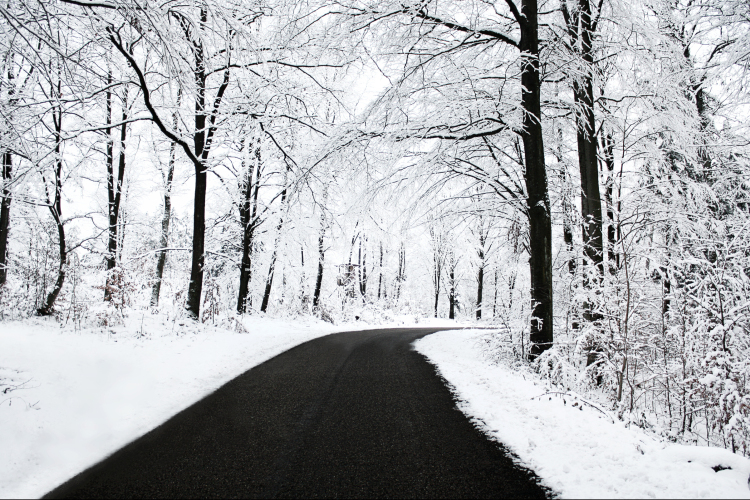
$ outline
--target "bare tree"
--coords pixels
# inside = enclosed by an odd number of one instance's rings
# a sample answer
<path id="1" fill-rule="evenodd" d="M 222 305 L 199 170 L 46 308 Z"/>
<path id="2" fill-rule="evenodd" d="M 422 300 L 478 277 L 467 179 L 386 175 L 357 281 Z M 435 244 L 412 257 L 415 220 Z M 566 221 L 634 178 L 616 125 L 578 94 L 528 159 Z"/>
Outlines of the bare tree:
<path id="1" fill-rule="evenodd" d="M 243 156 L 242 170 L 243 174 L 240 183 L 240 204 L 239 211 L 242 230 L 242 239 L 240 273 L 240 278 L 237 307 L 238 314 L 248 313 L 249 287 L 252 275 L 252 251 L 255 233 L 260 221 L 258 214 L 258 200 L 262 170 L 261 142 L 260 135 L 251 141 L 248 151 L 250 158 Z"/>
<path id="2" fill-rule="evenodd" d="M 442 279 L 444 270 L 450 249 L 445 230 L 433 220 L 429 223 L 429 231 L 432 254 L 432 272 L 431 276 L 432 280 L 434 296 L 434 317 L 438 318 L 438 308 Z"/>
<path id="3" fill-rule="evenodd" d="M 174 178 L 174 173 L 176 157 L 176 146 L 175 142 L 170 142 L 169 155 L 166 174 L 162 170 L 162 176 L 164 193 L 160 240 L 160 250 L 158 254 L 155 278 L 152 288 L 152 293 L 150 305 L 155 308 L 159 303 L 161 287 L 167 254 L 167 248 L 169 244 L 169 230 L 172 217 L 172 186 Z M 178 115 L 175 110 L 172 117 L 172 130 L 178 130 Z M 182 90 L 178 86 L 177 103 L 177 108 L 180 107 Z"/>
<path id="4" fill-rule="evenodd" d="M 478 116 L 473 113 L 462 113 L 466 120 L 457 122 L 456 118 L 439 110 L 421 126 L 390 127 L 387 136 L 395 140 L 426 139 L 457 142 L 471 141 L 512 131 L 522 138 L 526 199 L 525 210 L 528 216 L 532 311 L 530 356 L 534 358 L 553 345 L 552 245 L 551 217 L 541 118 L 541 92 L 538 5 L 536 0 L 522 0 L 520 7 L 511 0 L 506 0 L 507 13 L 497 11 L 492 20 L 474 19 L 469 23 L 462 23 L 450 17 L 450 8 L 443 15 L 437 2 L 424 2 L 412 6 L 388 3 L 375 10 L 363 9 L 359 4 L 343 11 L 354 23 L 353 29 L 359 31 L 385 23 L 390 30 L 401 29 L 409 39 L 409 46 L 417 47 L 425 57 L 406 58 L 405 72 L 397 81 L 399 88 L 409 82 L 420 85 L 426 81 L 418 78 L 427 68 L 452 58 L 452 64 L 468 70 L 476 68 L 477 60 L 465 55 L 478 47 L 477 55 L 491 48 L 499 52 L 501 47 L 516 49 L 519 55 L 517 62 L 520 66 L 520 100 L 521 118 L 519 126 L 511 126 L 498 111 L 498 103 L 486 97 L 494 92 L 481 92 L 475 101 L 493 105 L 477 109 Z M 400 106 L 406 96 L 425 96 L 430 94 L 432 85 L 421 86 L 421 92 L 410 90 L 402 96 L 396 88 L 379 101 L 373 109 L 388 109 L 390 103 Z M 468 95 L 478 96 L 472 85 L 464 87 Z M 394 121 L 388 112 L 381 115 L 385 124 Z M 477 27 L 486 22 L 494 23 L 496 29 Z M 467 83 L 472 79 L 460 78 L 458 82 Z M 455 102 L 447 108 L 452 110 L 457 106 Z M 402 54 L 402 50 L 394 49 L 395 53 Z M 432 104 L 429 109 L 439 109 Z"/>

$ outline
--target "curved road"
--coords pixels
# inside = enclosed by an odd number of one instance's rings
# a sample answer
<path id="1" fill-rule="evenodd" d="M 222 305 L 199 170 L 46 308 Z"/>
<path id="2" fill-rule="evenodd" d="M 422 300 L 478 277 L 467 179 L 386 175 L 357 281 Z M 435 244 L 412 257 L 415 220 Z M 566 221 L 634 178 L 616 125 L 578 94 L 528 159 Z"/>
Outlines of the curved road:
<path id="1" fill-rule="evenodd" d="M 49 493 L 46 498 L 73 497 L 370 497 L 445 497 L 544 498 L 548 493 L 531 472 L 516 467 L 501 446 L 485 438 L 456 407 L 449 390 L 426 359 L 410 347 L 412 342 L 440 328 L 413 328 L 337 333 L 302 344 L 248 371 L 137 440 Z"/>

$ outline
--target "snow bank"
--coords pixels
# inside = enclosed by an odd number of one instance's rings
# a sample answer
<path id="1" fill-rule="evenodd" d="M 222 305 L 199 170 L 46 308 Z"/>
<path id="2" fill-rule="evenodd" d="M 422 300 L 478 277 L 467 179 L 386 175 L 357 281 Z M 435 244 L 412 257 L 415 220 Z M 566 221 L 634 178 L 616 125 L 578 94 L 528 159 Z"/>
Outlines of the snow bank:
<path id="1" fill-rule="evenodd" d="M 429 359 L 451 385 L 459 401 L 458 407 L 476 422 L 487 434 L 508 446 L 518 457 L 522 463 L 536 472 L 546 484 L 565 498 L 750 498 L 748 483 L 750 460 L 723 449 L 679 445 L 659 442 L 639 429 L 630 429 L 575 396 L 548 394 L 548 387 L 531 372 L 517 371 L 494 364 L 483 356 L 477 339 L 487 332 L 462 330 L 441 332 L 419 339 L 414 348 Z"/>
<path id="2" fill-rule="evenodd" d="M 0 323 L 0 498 L 26 498 L 39 496 L 143 434 L 250 368 L 302 342 L 336 331 L 351 330 L 353 325 L 334 326 L 313 320 L 300 322 L 251 318 L 244 325 L 248 332 L 241 334 L 215 328 L 175 323 L 162 317 L 133 313 L 127 326 L 101 331 L 63 331 L 55 322 L 42 320 Z"/>

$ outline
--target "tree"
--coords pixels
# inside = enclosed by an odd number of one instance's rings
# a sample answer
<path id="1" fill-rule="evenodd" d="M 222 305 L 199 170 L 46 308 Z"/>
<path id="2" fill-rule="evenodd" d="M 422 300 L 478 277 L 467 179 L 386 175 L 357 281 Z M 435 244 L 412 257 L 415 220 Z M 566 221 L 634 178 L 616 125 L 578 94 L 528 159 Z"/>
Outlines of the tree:
<path id="1" fill-rule="evenodd" d="M 325 236 L 328 225 L 325 211 L 325 207 L 328 196 L 328 186 L 326 185 L 323 189 L 323 202 L 321 207 L 320 205 L 320 226 L 318 236 L 318 263 L 315 283 L 313 297 L 313 309 L 319 311 L 321 306 L 320 297 L 324 270 L 325 258 L 325 253 L 326 249 L 325 244 Z"/>
<path id="2" fill-rule="evenodd" d="M 448 268 L 448 290 L 449 312 L 448 319 L 455 319 L 456 310 L 458 306 L 458 284 L 457 269 L 460 258 L 456 254 L 454 248 L 451 248 L 448 252 L 446 260 L 446 264 Z"/>
<path id="3" fill-rule="evenodd" d="M 240 277 L 237 307 L 237 312 L 243 314 L 248 312 L 248 302 L 249 286 L 252 275 L 252 250 L 255 232 L 260 222 L 258 215 L 258 199 L 262 169 L 261 136 L 256 133 L 249 145 L 242 148 L 244 153 L 241 168 L 243 174 L 240 180 L 240 202 L 239 211 L 242 234 Z"/>
<path id="4" fill-rule="evenodd" d="M 69 251 L 66 241 L 65 227 L 62 214 L 63 156 L 62 152 L 63 142 L 63 109 L 60 103 L 62 96 L 62 80 L 60 62 L 57 60 L 57 64 L 51 65 L 51 73 L 56 75 L 56 81 L 51 82 L 49 94 L 52 100 L 58 104 L 52 109 L 51 115 L 54 145 L 54 152 L 52 174 L 52 194 L 50 198 L 48 183 L 43 173 L 44 188 L 47 199 L 47 205 L 56 227 L 58 235 L 59 263 L 57 278 L 43 305 L 37 312 L 41 316 L 47 316 L 52 314 L 55 303 L 62 289 L 66 277 Z"/>
<path id="5" fill-rule="evenodd" d="M 489 239 L 489 234 L 491 222 L 481 210 L 476 217 L 476 224 L 471 230 L 476 239 L 477 265 L 477 295 L 475 315 L 477 320 L 482 319 L 483 299 L 485 280 L 485 269 L 487 265 L 488 254 L 492 245 Z M 478 198 L 475 203 L 479 204 Z"/>
<path id="6" fill-rule="evenodd" d="M 117 171 L 114 170 L 114 156 L 113 139 L 111 135 L 112 113 L 112 74 L 110 69 L 107 76 L 106 109 L 106 156 L 107 178 L 108 208 L 108 251 L 106 259 L 106 268 L 108 273 L 107 282 L 104 288 L 104 301 L 111 301 L 114 284 L 113 271 L 118 261 L 118 252 L 120 216 L 126 164 L 126 145 L 128 121 L 128 85 L 123 86 L 121 100 L 121 108 L 120 139 Z"/>
<path id="7" fill-rule="evenodd" d="M 169 231 L 172 215 L 172 206 L 171 197 L 175 166 L 176 154 L 176 144 L 170 140 L 168 164 L 166 174 L 161 170 L 164 191 L 163 196 L 163 207 L 160 240 L 160 248 L 158 255 L 155 278 L 152 288 L 152 294 L 150 303 L 152 307 L 157 307 L 159 303 L 161 287 L 167 254 L 167 249 L 169 242 Z M 172 117 L 172 129 L 178 131 L 178 114 L 175 110 Z M 177 103 L 177 108 L 179 108 L 181 103 L 181 88 L 178 88 Z"/>
<path id="8" fill-rule="evenodd" d="M 565 21 L 568 47 L 576 55 L 577 71 L 573 76 L 573 89 L 581 189 L 581 200 L 583 227 L 584 254 L 600 276 L 603 272 L 602 210 L 599 183 L 597 130 L 594 112 L 594 73 L 595 69 L 593 40 L 600 19 L 603 0 L 593 9 L 590 0 L 575 0 L 575 6 L 571 9 L 565 0 L 561 4 L 561 10 Z M 585 314 L 590 322 L 599 319 L 600 315 L 593 313 L 589 307 Z"/>
<path id="9" fill-rule="evenodd" d="M 522 0 L 520 8 L 511 0 L 506 0 L 507 13 L 493 10 L 485 17 L 486 7 L 466 11 L 475 16 L 469 23 L 462 23 L 450 18 L 450 8 L 441 15 L 438 3 L 426 2 L 410 5 L 388 3 L 375 10 L 354 4 L 342 12 L 353 21 L 352 31 L 361 31 L 385 23 L 390 30 L 399 29 L 409 41 L 410 51 L 405 57 L 402 50 L 394 47 L 393 53 L 404 58 L 405 69 L 395 86 L 380 99 L 372 109 L 381 111 L 381 124 L 388 132 L 375 134 L 397 140 L 413 139 L 461 142 L 490 137 L 510 131 L 520 135 L 523 144 L 525 173 L 526 211 L 529 221 L 529 239 L 532 311 L 530 355 L 533 359 L 553 344 L 552 246 L 551 215 L 544 155 L 544 142 L 541 118 L 541 81 L 540 77 L 538 4 L 536 0 Z M 421 125 L 398 128 L 387 105 L 399 106 L 399 112 L 408 116 L 410 110 L 404 107 L 403 101 L 428 96 L 442 100 L 420 77 L 429 67 L 436 78 L 441 78 L 436 66 L 447 60 L 451 59 L 451 66 L 464 69 L 478 78 L 456 78 L 461 86 L 449 95 L 446 86 L 441 86 L 442 95 L 454 98 L 447 108 L 453 110 L 458 102 L 474 100 L 478 114 L 457 112 L 464 120 L 457 120 L 435 101 L 429 103 L 427 117 L 422 116 Z M 497 95 L 497 90 L 477 92 L 470 82 L 477 84 L 481 75 L 487 75 L 497 64 L 486 59 L 490 47 L 497 58 L 505 47 L 517 49 L 520 69 L 520 125 L 510 125 L 492 96 Z M 406 83 L 417 85 L 418 91 L 398 92 Z M 388 42 L 404 45 L 403 40 L 397 36 L 388 36 Z M 496 24 L 497 30 L 477 27 L 486 23 Z M 477 61 L 487 61 L 488 67 L 477 67 Z M 412 117 L 410 123 L 420 121 Z"/>
<path id="10" fill-rule="evenodd" d="M 432 280 L 434 295 L 434 317 L 438 318 L 438 307 L 443 273 L 450 249 L 445 230 L 440 224 L 432 220 L 428 227 L 430 238 L 432 253 L 432 272 L 431 276 Z"/>
<path id="11" fill-rule="evenodd" d="M 32 106 L 23 106 L 33 91 L 38 61 L 29 60 L 24 50 L 29 48 L 27 44 L 17 42 L 18 33 L 12 22 L 7 22 L 9 17 L 13 20 L 14 9 L 9 5 L 7 10 L 3 9 L 0 13 L 6 20 L 1 37 L 7 42 L 2 47 L 2 62 L 0 66 L 0 84 L 2 88 L 1 104 L 3 111 L 2 131 L 0 135 L 0 180 L 2 184 L 0 191 L 0 290 L 5 285 L 8 276 L 9 238 L 11 226 L 11 206 L 13 198 L 13 186 L 22 176 L 14 172 L 13 163 L 14 155 L 21 157 L 26 155 L 19 154 L 24 148 L 23 133 L 38 124 L 23 108 L 28 109 Z"/>

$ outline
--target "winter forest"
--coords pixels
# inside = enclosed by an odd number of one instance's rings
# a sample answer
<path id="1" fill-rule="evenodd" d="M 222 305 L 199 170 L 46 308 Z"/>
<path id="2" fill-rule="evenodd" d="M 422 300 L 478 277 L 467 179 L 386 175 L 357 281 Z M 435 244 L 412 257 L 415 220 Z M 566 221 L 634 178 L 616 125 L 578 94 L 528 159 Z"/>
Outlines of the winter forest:
<path id="1" fill-rule="evenodd" d="M 135 311 L 242 330 L 241 315 L 294 318 L 315 316 L 329 323 L 439 317 L 494 327 L 488 351 L 532 363 L 536 370 L 563 390 L 600 391 L 620 419 L 658 432 L 671 441 L 721 447 L 750 455 L 750 8 L 747 0 L 412 0 L 367 2 L 354 0 L 8 0 L 0 3 L 0 322 L 42 316 L 75 328 L 106 327 L 131 321 Z"/>

